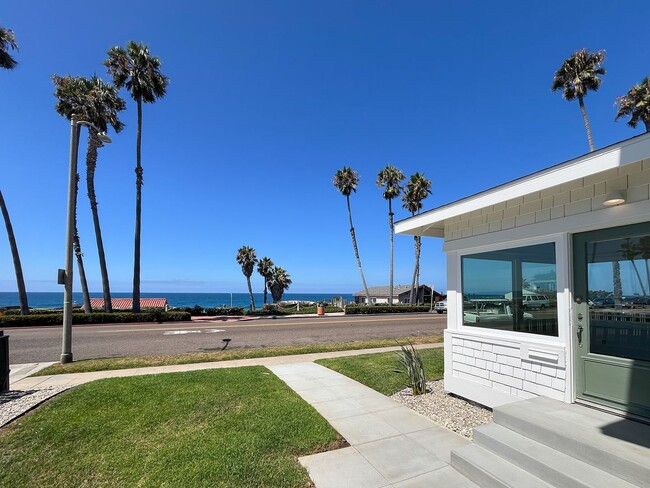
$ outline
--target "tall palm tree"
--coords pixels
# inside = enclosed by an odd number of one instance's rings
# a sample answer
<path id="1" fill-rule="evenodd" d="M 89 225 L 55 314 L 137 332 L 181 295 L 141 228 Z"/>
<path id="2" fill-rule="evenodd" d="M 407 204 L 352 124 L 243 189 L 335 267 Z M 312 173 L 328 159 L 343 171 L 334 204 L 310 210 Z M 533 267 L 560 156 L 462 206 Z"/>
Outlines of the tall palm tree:
<path id="1" fill-rule="evenodd" d="M 257 259 L 255 249 L 247 246 L 242 246 L 238 251 L 236 258 L 237 263 L 242 267 L 242 273 L 246 276 L 250 300 L 250 310 L 253 311 L 255 310 L 254 296 L 253 295 L 251 282 L 250 278 L 257 262 Z"/>
<path id="2" fill-rule="evenodd" d="M 3 196 L 0 190 L 0 210 L 2 213 L 7 233 L 14 265 L 18 291 L 21 314 L 29 314 L 29 307 L 20 258 L 8 210 Z M 14 34 L 12 30 L 0 27 L 0 68 L 12 70 L 16 67 L 17 61 L 9 54 L 8 50 L 11 49 L 17 51 L 18 47 Z"/>
<path id="3" fill-rule="evenodd" d="M 89 292 L 83 259 L 83 255 L 80 242 L 77 225 L 77 212 L 76 214 L 77 204 L 78 188 L 80 177 L 77 172 L 75 180 L 75 196 L 74 207 L 75 213 L 74 218 L 73 249 L 77 262 L 79 273 L 79 277 L 82 291 L 83 305 L 83 309 L 85 313 L 92 313 L 92 305 L 91 307 Z M 79 125 L 76 129 L 80 129 Z M 78 142 L 78 136 L 77 138 L 77 144 Z"/>
<path id="4" fill-rule="evenodd" d="M 290 276 L 287 271 L 282 268 L 278 266 L 275 266 L 272 271 L 271 276 L 269 280 L 269 285 L 274 303 L 276 303 L 282 299 L 283 294 L 289 287 L 292 283 Z"/>
<path id="5" fill-rule="evenodd" d="M 125 101 L 118 96 L 116 88 L 104 82 L 95 75 L 90 79 L 82 77 L 62 77 L 54 75 L 55 95 L 58 101 L 55 107 L 57 112 L 69 120 L 74 113 L 81 120 L 90 122 L 101 131 L 105 132 L 110 124 L 117 134 L 123 129 L 124 125 L 118 118 L 118 113 L 125 108 Z M 87 177 L 86 181 L 92 214 L 100 264 L 105 311 L 112 311 L 109 280 L 98 212 L 94 181 L 98 153 L 97 149 L 103 145 L 98 136 L 97 130 L 89 125 L 88 130 L 89 135 L 86 155 Z"/>
<path id="6" fill-rule="evenodd" d="M 559 69 L 555 73 L 551 89 L 555 91 L 562 89 L 563 97 L 568 101 L 578 99 L 579 104 L 586 130 L 590 151 L 595 150 L 589 121 L 584 103 L 584 98 L 590 90 L 595 92 L 599 87 L 602 81 L 599 75 L 606 75 L 606 70 L 602 66 L 605 56 L 605 52 L 601 51 L 590 53 L 584 48 L 573 54 L 565 60 Z"/>
<path id="7" fill-rule="evenodd" d="M 638 269 L 635 262 L 635 258 L 641 254 L 641 253 L 636 243 L 633 242 L 630 238 L 626 238 L 625 241 L 621 245 L 621 253 L 624 259 L 630 260 L 640 285 L 642 292 L 643 296 L 646 296 L 646 290 Z"/>
<path id="8" fill-rule="evenodd" d="M 119 89 L 125 86 L 137 104 L 137 115 L 138 121 L 136 147 L 136 208 L 134 250 L 133 305 L 134 312 L 140 312 L 140 273 L 141 231 L 141 197 L 143 181 L 143 170 L 141 161 L 142 111 L 142 103 L 153 103 L 158 99 L 164 97 L 169 80 L 160 70 L 160 59 L 149 54 L 148 46 L 130 40 L 125 49 L 119 46 L 115 46 L 108 51 L 108 58 L 104 63 L 113 79 L 114 85 Z"/>
<path id="9" fill-rule="evenodd" d="M 646 132 L 650 132 L 650 77 L 645 77 L 640 84 L 633 86 L 626 95 L 617 98 L 616 103 L 618 109 L 615 121 L 622 117 L 627 116 L 631 117 L 627 124 L 635 129 L 639 121 L 643 122 L 645 126 Z"/>
<path id="10" fill-rule="evenodd" d="M 368 288 L 365 279 L 359 254 L 355 231 L 353 224 L 350 203 L 350 196 L 352 192 L 356 192 L 359 181 L 359 177 L 357 172 L 346 166 L 342 169 L 337 171 L 333 179 L 333 183 L 337 190 L 346 197 L 350 227 L 350 231 L 355 255 L 361 276 L 362 281 L 366 296 L 366 304 L 370 305 L 370 300 Z"/>
<path id="11" fill-rule="evenodd" d="M 264 304 L 268 303 L 267 302 L 268 286 L 268 282 L 272 276 L 274 264 L 272 260 L 267 257 L 263 257 L 258 261 L 257 268 L 257 272 L 263 277 L 264 281 Z"/>
<path id="12" fill-rule="evenodd" d="M 0 68 L 11 70 L 15 68 L 18 63 L 9 53 L 9 49 L 16 51 L 18 51 L 18 47 L 13 30 L 1 27 L 0 28 Z"/>
<path id="13" fill-rule="evenodd" d="M 402 197 L 403 207 L 414 216 L 422 210 L 422 202 L 431 192 L 431 180 L 427 179 L 423 174 L 416 172 L 409 180 L 405 186 Z M 421 236 L 414 236 L 415 256 L 415 263 L 413 276 L 411 285 L 410 304 L 413 305 L 417 297 L 416 292 L 417 288 L 416 283 L 419 279 L 419 265 L 421 250 Z"/>
<path id="14" fill-rule="evenodd" d="M 394 250 L 394 215 L 392 209 L 392 200 L 400 195 L 401 191 L 400 183 L 406 178 L 400 169 L 389 164 L 377 174 L 376 186 L 383 188 L 383 198 L 388 201 L 389 232 L 390 234 L 390 266 L 389 289 L 389 305 L 393 305 Z"/>

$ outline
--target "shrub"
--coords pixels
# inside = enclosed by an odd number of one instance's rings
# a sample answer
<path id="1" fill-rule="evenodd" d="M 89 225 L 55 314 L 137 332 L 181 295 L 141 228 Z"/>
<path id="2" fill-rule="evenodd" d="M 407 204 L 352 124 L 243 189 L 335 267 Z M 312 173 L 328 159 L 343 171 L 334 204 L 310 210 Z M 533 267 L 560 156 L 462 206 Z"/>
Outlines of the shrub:
<path id="1" fill-rule="evenodd" d="M 393 370 L 395 373 L 404 374 L 407 376 L 409 383 L 407 386 L 411 388 L 413 395 L 418 395 L 426 393 L 426 376 L 422 359 L 419 353 L 409 341 L 409 348 L 398 342 L 401 348 L 401 352 L 397 352 L 398 357 L 397 362 L 397 368 Z"/>
<path id="2" fill-rule="evenodd" d="M 74 313 L 72 317 L 73 324 L 123 323 L 152 322 L 163 322 L 188 321 L 192 319 L 189 313 L 181 311 L 171 311 L 169 312 L 159 311 L 137 313 L 129 312 L 115 312 L 111 313 L 99 312 L 90 314 Z M 36 326 L 61 325 L 63 320 L 63 315 L 60 311 L 59 313 L 39 314 L 22 316 L 20 315 L 7 315 L 0 317 L 0 326 L 10 327 L 21 326 Z"/>
<path id="3" fill-rule="evenodd" d="M 209 308 L 205 309 L 206 315 L 213 316 L 240 316 L 245 314 L 244 307 L 216 307 L 214 308 Z"/>
<path id="4" fill-rule="evenodd" d="M 430 311 L 430 305 L 417 305 L 413 306 L 407 305 L 370 305 L 348 304 L 345 309 L 345 314 L 370 314 L 393 313 L 422 313 Z"/>

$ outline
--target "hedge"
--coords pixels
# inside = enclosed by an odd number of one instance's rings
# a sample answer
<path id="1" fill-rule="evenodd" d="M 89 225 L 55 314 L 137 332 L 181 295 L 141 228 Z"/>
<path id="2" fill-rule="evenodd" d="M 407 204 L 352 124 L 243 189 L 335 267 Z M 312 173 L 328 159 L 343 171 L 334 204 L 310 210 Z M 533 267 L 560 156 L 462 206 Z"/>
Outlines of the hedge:
<path id="1" fill-rule="evenodd" d="M 89 314 L 72 313 L 72 319 L 73 324 L 127 323 L 142 322 L 166 322 L 191 321 L 190 313 L 173 311 L 171 312 L 157 311 L 155 312 L 143 312 L 139 313 L 127 312 L 120 312 L 108 313 L 100 312 Z M 63 319 L 62 313 L 49 313 L 51 314 L 17 315 L 8 315 L 0 316 L 0 327 L 39 326 L 55 326 L 62 325 Z"/>
<path id="2" fill-rule="evenodd" d="M 300 311 L 295 308 L 286 308 L 271 304 L 269 304 L 258 310 L 254 311 L 247 311 L 245 315 L 252 316 L 270 316 L 274 315 L 279 316 L 295 315 L 300 314 L 317 314 L 317 306 L 301 306 Z M 325 307 L 325 313 L 343 312 L 343 309 L 329 305 Z"/>
<path id="3" fill-rule="evenodd" d="M 216 307 L 204 308 L 198 304 L 192 307 L 175 307 L 173 311 L 182 311 L 190 313 L 193 316 L 240 316 L 245 314 L 244 307 Z"/>
<path id="4" fill-rule="evenodd" d="M 348 304 L 345 309 L 345 315 L 356 314 L 371 314 L 394 313 L 418 313 L 429 312 L 431 309 L 430 305 L 416 305 L 412 306 L 408 305 L 364 305 Z"/>

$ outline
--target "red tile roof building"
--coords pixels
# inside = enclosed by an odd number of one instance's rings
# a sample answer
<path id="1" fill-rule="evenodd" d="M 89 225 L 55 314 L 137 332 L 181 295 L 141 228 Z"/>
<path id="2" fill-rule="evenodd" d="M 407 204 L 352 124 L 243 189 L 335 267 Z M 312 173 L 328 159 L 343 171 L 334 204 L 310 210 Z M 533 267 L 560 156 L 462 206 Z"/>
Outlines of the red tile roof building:
<path id="1" fill-rule="evenodd" d="M 167 298 L 140 298 L 140 305 L 141 309 L 157 308 L 161 308 L 166 311 L 168 308 Z M 112 298 L 111 302 L 113 310 L 132 310 L 133 306 L 133 298 Z M 90 298 L 91 308 L 94 309 L 104 309 L 104 298 Z"/>

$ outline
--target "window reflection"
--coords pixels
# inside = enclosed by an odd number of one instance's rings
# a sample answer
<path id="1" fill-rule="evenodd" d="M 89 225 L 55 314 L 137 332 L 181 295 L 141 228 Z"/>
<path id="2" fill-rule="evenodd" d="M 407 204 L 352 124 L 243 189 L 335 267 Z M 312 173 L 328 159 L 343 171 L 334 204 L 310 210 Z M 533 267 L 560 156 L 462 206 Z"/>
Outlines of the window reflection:
<path id="1" fill-rule="evenodd" d="M 464 325 L 554 336 L 558 335 L 556 298 L 557 292 L 555 246 L 552 242 L 538 245 L 507 249 L 464 256 L 462 262 L 463 318 Z"/>
<path id="2" fill-rule="evenodd" d="M 608 240 L 587 242 L 588 273 L 587 280 L 590 311 L 590 352 L 632 359 L 650 360 L 650 236 L 643 235 Z"/>

